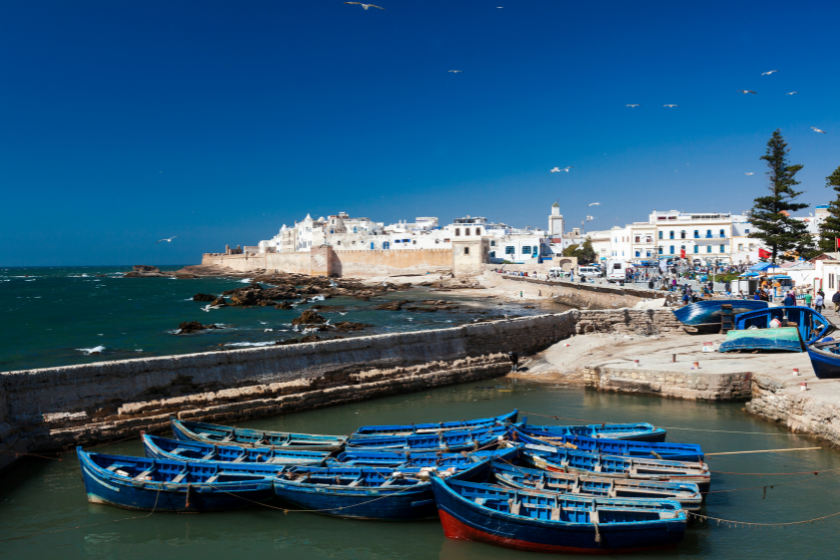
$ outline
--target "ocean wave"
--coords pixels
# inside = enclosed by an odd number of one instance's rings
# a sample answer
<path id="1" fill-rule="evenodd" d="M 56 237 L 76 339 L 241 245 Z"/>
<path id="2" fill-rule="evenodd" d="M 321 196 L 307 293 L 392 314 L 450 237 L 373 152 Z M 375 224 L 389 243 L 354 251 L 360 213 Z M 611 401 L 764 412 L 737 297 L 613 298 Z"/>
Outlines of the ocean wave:
<path id="1" fill-rule="evenodd" d="M 82 352 L 87 355 L 98 354 L 100 354 L 105 348 L 106 347 L 100 345 L 92 348 L 85 348 L 75 349 L 78 351 Z"/>
<path id="2" fill-rule="evenodd" d="M 273 340 L 268 342 L 246 342 L 228 343 L 224 346 L 247 347 L 261 347 L 265 346 L 274 345 Z"/>

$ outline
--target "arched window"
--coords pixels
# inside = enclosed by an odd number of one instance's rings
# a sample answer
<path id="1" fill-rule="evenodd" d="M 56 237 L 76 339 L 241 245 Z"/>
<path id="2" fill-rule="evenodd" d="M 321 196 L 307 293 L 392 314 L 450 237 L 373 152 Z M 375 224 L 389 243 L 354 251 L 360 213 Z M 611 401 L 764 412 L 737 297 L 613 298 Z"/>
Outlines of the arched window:
<path id="1" fill-rule="evenodd" d="M 726 245 L 722 244 L 720 246 L 720 252 L 723 253 L 725 252 L 725 246 Z"/>
<path id="2" fill-rule="evenodd" d="M 697 254 L 699 253 L 699 247 L 700 246 L 696 245 L 694 247 L 694 253 Z"/>
<path id="3" fill-rule="evenodd" d="M 455 236 L 460 236 L 460 228 L 455 228 Z"/>
<path id="4" fill-rule="evenodd" d="M 712 230 L 708 229 L 710 230 L 707 230 L 706 237 L 708 238 L 712 238 Z"/>
<path id="5" fill-rule="evenodd" d="M 675 246 L 671 245 L 670 248 L 670 253 L 671 255 L 675 254 Z"/>
<path id="6" fill-rule="evenodd" d="M 696 239 L 700 238 L 699 230 L 694 230 L 694 238 Z"/>
<path id="7" fill-rule="evenodd" d="M 465 236 L 469 236 L 470 234 L 470 228 L 465 228 Z"/>
<path id="8" fill-rule="evenodd" d="M 659 239 L 663 239 L 663 231 L 659 231 L 659 236 L 658 234 Z"/>
<path id="9" fill-rule="evenodd" d="M 686 232 L 687 231 L 683 230 L 681 232 L 681 239 L 686 239 Z"/>
<path id="10" fill-rule="evenodd" d="M 707 253 L 711 253 L 712 251 L 712 247 L 713 246 L 709 245 L 707 247 Z"/>
<path id="11" fill-rule="evenodd" d="M 724 229 L 720 229 L 719 233 L 721 238 L 725 238 L 726 236 L 725 231 Z"/>
<path id="12" fill-rule="evenodd" d="M 670 231 L 670 239 L 675 239 L 675 233 L 674 231 Z"/>

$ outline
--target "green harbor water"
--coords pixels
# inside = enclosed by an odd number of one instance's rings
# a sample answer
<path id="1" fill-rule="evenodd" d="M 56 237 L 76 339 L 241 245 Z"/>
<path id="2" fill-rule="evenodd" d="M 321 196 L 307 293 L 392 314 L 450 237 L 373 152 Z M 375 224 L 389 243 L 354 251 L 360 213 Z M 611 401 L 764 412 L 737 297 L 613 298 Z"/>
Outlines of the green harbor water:
<path id="1" fill-rule="evenodd" d="M 66 453 L 61 461 L 31 459 L 0 476 L 0 558 L 121 559 L 209 559 L 252 558 L 375 560 L 517 560 L 534 559 L 542 556 L 485 545 L 446 539 L 437 520 L 404 523 L 347 520 L 300 512 L 288 513 L 262 507 L 215 514 L 145 514 L 87 502 L 75 453 Z M 591 392 L 575 388 L 509 381 L 500 379 L 254 421 L 243 425 L 275 430 L 346 434 L 363 424 L 416 422 L 484 417 L 503 413 L 513 409 L 600 422 L 649 422 L 669 428 L 669 441 L 701 443 L 706 453 L 816 446 L 814 439 L 792 435 L 742 412 L 742 404 L 713 404 Z M 713 471 L 761 473 L 808 473 L 789 476 L 776 475 L 754 476 L 713 473 L 712 492 L 700 513 L 718 518 L 763 523 L 778 523 L 816 518 L 840 512 L 840 454 L 830 449 L 813 451 L 708 457 Z M 634 558 L 698 558 L 709 559 L 838 558 L 837 538 L 840 515 L 821 523 L 754 529 L 693 522 L 679 548 L 627 556 Z M 138 439 L 96 448 L 101 453 L 143 454 Z M 531 423 L 570 423 L 532 416 Z"/>

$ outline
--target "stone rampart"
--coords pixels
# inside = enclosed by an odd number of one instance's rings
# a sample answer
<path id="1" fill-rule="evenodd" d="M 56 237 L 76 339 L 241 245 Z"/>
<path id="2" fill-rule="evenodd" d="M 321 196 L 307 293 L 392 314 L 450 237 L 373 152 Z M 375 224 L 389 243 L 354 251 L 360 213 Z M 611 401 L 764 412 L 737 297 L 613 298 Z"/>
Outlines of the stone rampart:
<path id="1" fill-rule="evenodd" d="M 666 371 L 660 368 L 640 368 L 629 366 L 608 366 L 586 368 L 583 373 L 585 386 L 601 391 L 646 394 L 690 400 L 723 401 L 745 401 L 751 398 L 751 376 L 749 372 L 725 374 L 708 374 L 701 371 L 693 372 Z"/>

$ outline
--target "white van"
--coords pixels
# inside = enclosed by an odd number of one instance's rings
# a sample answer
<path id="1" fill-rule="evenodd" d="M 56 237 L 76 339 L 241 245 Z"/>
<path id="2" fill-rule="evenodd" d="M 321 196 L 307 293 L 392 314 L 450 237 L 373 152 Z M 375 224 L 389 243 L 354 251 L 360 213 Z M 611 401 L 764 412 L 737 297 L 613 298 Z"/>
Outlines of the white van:
<path id="1" fill-rule="evenodd" d="M 578 272 L 579 275 L 586 278 L 596 278 L 601 276 L 601 272 L 599 268 L 594 266 L 580 266 Z"/>
<path id="2" fill-rule="evenodd" d="M 608 282 L 619 282 L 625 280 L 627 271 L 629 267 L 628 263 L 621 261 L 607 261 L 607 270 L 606 277 Z"/>
<path id="3" fill-rule="evenodd" d="M 553 267 L 549 269 L 549 277 L 556 278 L 560 278 L 565 276 L 566 274 L 564 270 L 560 267 Z"/>

